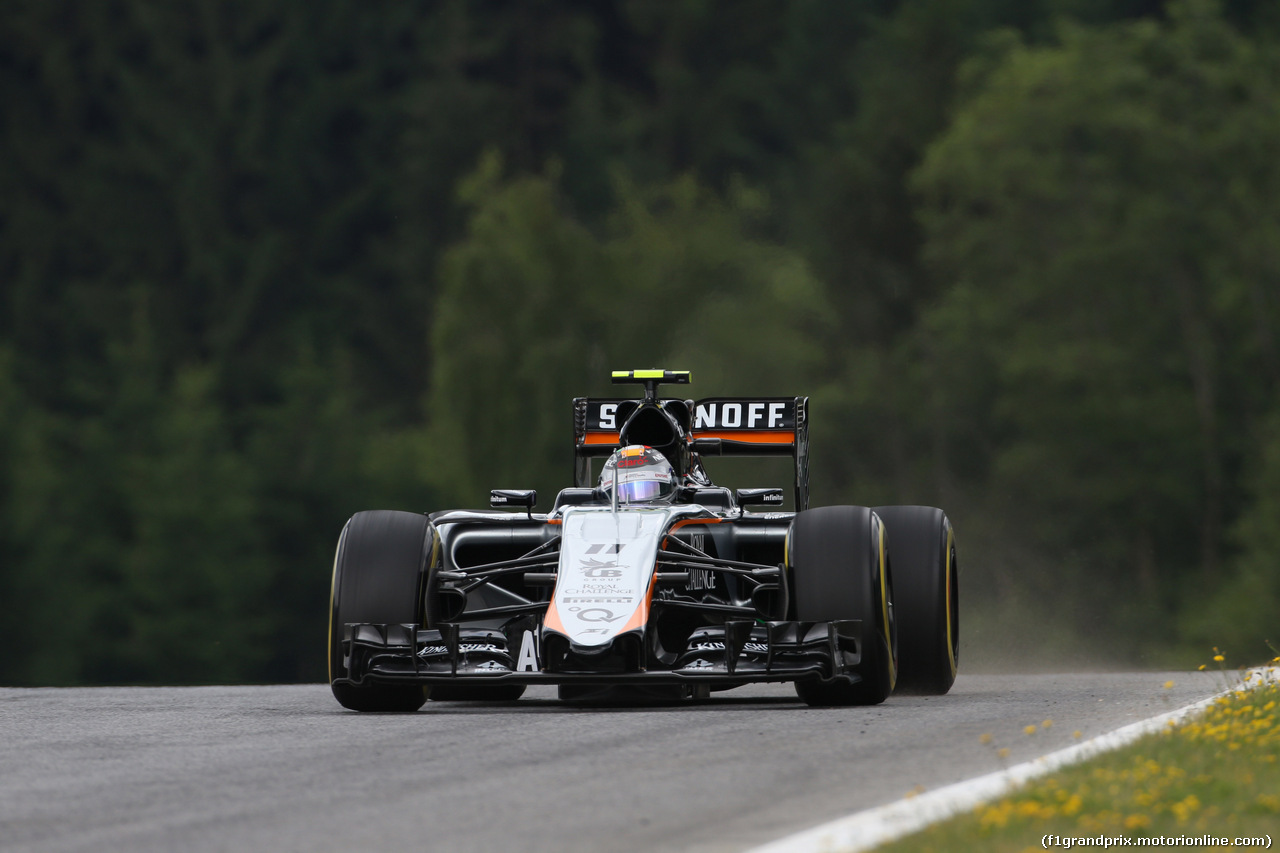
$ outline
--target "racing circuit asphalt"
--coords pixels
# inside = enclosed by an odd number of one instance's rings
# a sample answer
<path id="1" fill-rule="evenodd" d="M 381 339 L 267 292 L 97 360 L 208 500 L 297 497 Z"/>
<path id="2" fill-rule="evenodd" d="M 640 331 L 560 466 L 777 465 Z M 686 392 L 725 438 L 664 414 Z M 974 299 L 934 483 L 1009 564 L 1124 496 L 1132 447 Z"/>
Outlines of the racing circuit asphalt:
<path id="1" fill-rule="evenodd" d="M 948 697 L 895 697 L 873 708 L 809 709 L 784 684 L 739 688 L 697 705 L 583 709 L 558 703 L 551 688 L 533 688 L 519 702 L 504 704 L 431 703 L 413 715 L 366 715 L 343 711 L 323 685 L 179 688 L 0 689 L 0 851 L 55 853 L 59 851 L 247 851 L 740 851 L 850 813 L 1001 768 L 997 748 L 1009 747 L 1008 765 L 1075 743 L 1073 731 L 1091 737 L 1209 696 L 1223 686 L 1211 673 L 962 675 Z"/>

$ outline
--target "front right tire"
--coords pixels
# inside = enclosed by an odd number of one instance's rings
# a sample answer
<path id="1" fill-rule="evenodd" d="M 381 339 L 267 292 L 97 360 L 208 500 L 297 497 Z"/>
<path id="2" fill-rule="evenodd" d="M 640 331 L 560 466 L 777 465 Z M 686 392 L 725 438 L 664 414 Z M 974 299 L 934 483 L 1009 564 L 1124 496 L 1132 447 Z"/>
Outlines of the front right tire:
<path id="1" fill-rule="evenodd" d="M 860 680 L 854 682 L 809 680 L 796 682 L 797 695 L 809 705 L 870 705 L 882 703 L 895 687 L 897 661 L 897 635 L 893 604 L 893 585 L 889 567 L 884 527 L 878 516 L 867 507 L 833 506 L 802 511 L 794 519 L 787 539 L 786 562 L 791 575 L 795 620 L 807 622 L 861 620 L 861 660 L 855 671 Z"/>

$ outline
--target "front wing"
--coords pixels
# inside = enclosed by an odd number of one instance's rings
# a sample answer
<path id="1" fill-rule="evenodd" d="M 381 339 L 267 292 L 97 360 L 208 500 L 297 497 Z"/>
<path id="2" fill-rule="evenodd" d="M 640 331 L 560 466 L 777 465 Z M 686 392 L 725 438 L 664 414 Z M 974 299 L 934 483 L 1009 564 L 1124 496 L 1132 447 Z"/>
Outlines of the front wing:
<path id="1" fill-rule="evenodd" d="M 371 683 L 468 684 L 634 684 L 641 685 L 706 684 L 715 687 L 731 687 L 749 683 L 809 680 L 859 682 L 855 669 L 861 662 L 862 633 L 860 620 L 820 622 L 729 620 L 721 627 L 704 627 L 693 634 L 686 649 L 670 667 L 623 672 L 581 668 L 547 672 L 540 663 L 536 619 L 516 620 L 503 630 L 462 627 L 447 623 L 435 629 L 424 629 L 412 624 L 349 623 L 343 626 L 343 656 L 349 676 L 334 681 L 359 686 Z"/>

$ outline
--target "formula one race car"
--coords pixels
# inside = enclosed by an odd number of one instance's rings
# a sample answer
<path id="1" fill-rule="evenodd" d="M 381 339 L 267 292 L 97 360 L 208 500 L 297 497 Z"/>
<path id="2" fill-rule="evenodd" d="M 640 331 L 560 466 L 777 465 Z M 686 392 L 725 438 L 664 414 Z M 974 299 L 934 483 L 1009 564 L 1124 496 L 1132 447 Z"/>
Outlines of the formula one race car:
<path id="1" fill-rule="evenodd" d="M 574 399 L 575 485 L 559 492 L 549 513 L 536 513 L 533 490 L 493 490 L 490 511 L 360 512 L 349 520 L 339 539 L 333 572 L 328 655 L 332 692 L 344 707 L 360 711 L 415 711 L 431 700 L 516 700 L 528 684 L 555 684 L 562 700 L 582 702 L 693 698 L 752 682 L 794 682 L 799 698 L 811 705 L 877 704 L 895 689 L 944 695 L 955 680 L 958 651 L 957 563 L 953 529 L 941 509 L 917 506 L 808 508 L 808 398 L 662 399 L 657 387 L 690 383 L 688 371 L 637 370 L 614 372 L 613 382 L 643 384 L 642 399 Z M 794 459 L 794 512 L 782 512 L 782 488 L 727 489 L 711 483 L 703 459 L 715 455 L 786 455 Z M 607 458 L 597 479 L 593 459 Z"/>

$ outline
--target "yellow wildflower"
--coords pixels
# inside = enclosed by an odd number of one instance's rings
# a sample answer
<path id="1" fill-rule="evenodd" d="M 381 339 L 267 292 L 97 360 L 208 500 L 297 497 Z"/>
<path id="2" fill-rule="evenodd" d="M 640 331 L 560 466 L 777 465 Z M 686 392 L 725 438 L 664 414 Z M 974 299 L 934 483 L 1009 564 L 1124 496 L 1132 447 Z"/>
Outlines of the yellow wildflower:
<path id="1" fill-rule="evenodd" d="M 1014 805 L 1008 800 L 1004 800 L 994 806 L 983 810 L 980 817 L 980 825 L 984 828 L 1004 828 L 1007 824 Z"/>
<path id="2" fill-rule="evenodd" d="M 1184 823 L 1189 820 L 1192 814 L 1200 809 L 1201 803 L 1195 795 L 1191 794 L 1181 801 L 1172 805 L 1171 809 L 1174 813 L 1179 823 Z"/>

